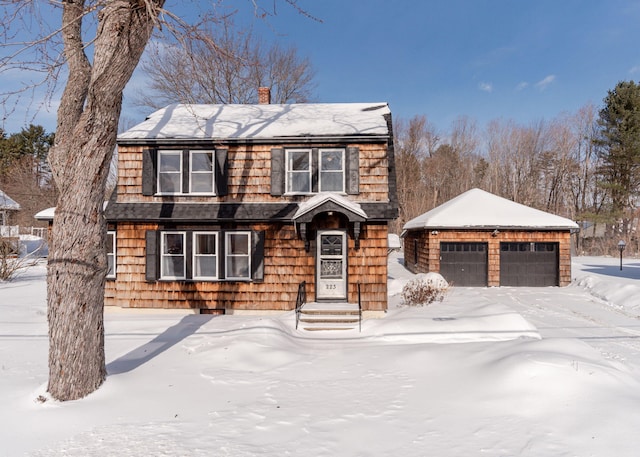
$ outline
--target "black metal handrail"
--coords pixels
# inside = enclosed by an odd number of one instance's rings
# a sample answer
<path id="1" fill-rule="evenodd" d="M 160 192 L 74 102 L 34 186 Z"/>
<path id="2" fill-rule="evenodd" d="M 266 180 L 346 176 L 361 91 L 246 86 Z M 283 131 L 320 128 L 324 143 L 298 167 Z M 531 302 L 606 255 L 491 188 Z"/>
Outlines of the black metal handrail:
<path id="1" fill-rule="evenodd" d="M 295 311 L 296 315 L 296 324 L 295 328 L 298 329 L 299 319 L 302 307 L 306 302 L 306 282 L 302 281 L 299 285 L 297 294 Z"/>
<path id="2" fill-rule="evenodd" d="M 362 326 L 362 314 L 361 295 L 361 284 L 359 281 L 357 284 L 358 301 L 359 317 L 359 332 L 361 332 Z"/>

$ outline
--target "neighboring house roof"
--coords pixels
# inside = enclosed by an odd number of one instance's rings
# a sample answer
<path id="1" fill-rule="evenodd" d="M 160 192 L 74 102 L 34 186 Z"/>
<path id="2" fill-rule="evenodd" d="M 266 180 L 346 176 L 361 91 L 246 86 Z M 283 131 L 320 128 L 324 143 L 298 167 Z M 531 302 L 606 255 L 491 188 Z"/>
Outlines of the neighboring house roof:
<path id="1" fill-rule="evenodd" d="M 465 229 L 478 228 L 491 229 L 526 228 L 575 230 L 579 228 L 575 221 L 523 205 L 476 188 L 470 190 L 439 206 L 407 222 L 404 226 L 404 230 L 426 229 Z"/>
<path id="2" fill-rule="evenodd" d="M 12 199 L 5 193 L 1 190 L 0 191 L 0 210 L 20 210 L 20 206 L 17 202 Z"/>
<path id="3" fill-rule="evenodd" d="M 55 211 L 55 207 L 52 207 L 42 210 L 34 215 L 35 220 L 48 221 L 52 221 L 54 217 Z"/>
<path id="4" fill-rule="evenodd" d="M 35 220 L 46 221 L 51 221 L 54 219 L 56 207 L 51 207 L 43 210 L 42 210 L 34 215 Z M 103 209 L 106 210 L 108 206 L 109 201 L 105 201 L 103 205 Z"/>
<path id="5" fill-rule="evenodd" d="M 223 139 L 249 140 L 317 136 L 323 137 L 340 136 L 386 136 L 390 134 L 387 120 L 390 110 L 386 103 L 310 103 L 312 104 L 197 105 L 173 104 L 154 112 L 143 122 L 135 126 L 118 136 L 118 141 L 127 142 L 134 140 L 163 139 L 200 140 Z"/>

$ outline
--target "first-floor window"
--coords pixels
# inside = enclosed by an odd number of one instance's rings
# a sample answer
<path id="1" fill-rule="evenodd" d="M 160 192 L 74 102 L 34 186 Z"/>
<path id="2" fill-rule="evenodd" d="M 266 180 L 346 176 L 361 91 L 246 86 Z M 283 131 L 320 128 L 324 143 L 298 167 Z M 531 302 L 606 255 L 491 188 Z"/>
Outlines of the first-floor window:
<path id="1" fill-rule="evenodd" d="M 107 278 L 116 278 L 116 231 L 107 231 L 107 259 L 108 267 Z"/>
<path id="2" fill-rule="evenodd" d="M 227 278 L 232 279 L 250 279 L 251 266 L 250 265 L 250 232 L 228 232 L 226 236 L 225 244 L 226 248 L 226 266 Z"/>
<path id="3" fill-rule="evenodd" d="M 193 279 L 218 279 L 217 269 L 218 259 L 217 252 L 218 236 L 217 232 L 195 232 L 193 235 Z"/>
<path id="4" fill-rule="evenodd" d="M 246 230 L 188 230 L 179 231 L 175 230 L 161 231 L 147 231 L 145 236 L 146 240 L 146 267 L 145 278 L 149 281 L 163 280 L 210 281 L 253 281 L 260 282 L 264 280 L 264 254 L 265 232 Z"/>
<path id="5" fill-rule="evenodd" d="M 161 239 L 161 277 L 171 279 L 185 279 L 185 232 L 163 232 Z"/>

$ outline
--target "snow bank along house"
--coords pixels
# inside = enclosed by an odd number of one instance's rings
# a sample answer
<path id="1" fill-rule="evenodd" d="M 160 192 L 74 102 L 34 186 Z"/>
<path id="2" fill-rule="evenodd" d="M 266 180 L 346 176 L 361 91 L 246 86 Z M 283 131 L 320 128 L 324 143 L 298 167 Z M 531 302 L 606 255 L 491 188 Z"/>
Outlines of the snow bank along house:
<path id="1" fill-rule="evenodd" d="M 397 216 L 397 207 L 391 115 L 386 103 L 313 104 L 270 105 L 268 89 L 260 89 L 260 105 L 172 105 L 158 111 L 118 137 L 118 183 L 107 208 L 110 270 L 106 287 L 105 305 L 135 308 L 191 308 L 203 313 L 231 313 L 294 310 L 300 284 L 305 282 L 307 301 L 358 303 L 358 282 L 364 317 L 384 312 L 387 306 L 387 239 L 389 222 Z"/>
<path id="2" fill-rule="evenodd" d="M 471 189 L 446 203 L 407 222 L 403 228 L 405 267 L 413 272 L 438 272 L 453 285 L 464 286 L 567 286 L 571 281 L 571 247 L 570 234 L 579 228 L 574 221 L 522 205 L 478 189 Z"/>

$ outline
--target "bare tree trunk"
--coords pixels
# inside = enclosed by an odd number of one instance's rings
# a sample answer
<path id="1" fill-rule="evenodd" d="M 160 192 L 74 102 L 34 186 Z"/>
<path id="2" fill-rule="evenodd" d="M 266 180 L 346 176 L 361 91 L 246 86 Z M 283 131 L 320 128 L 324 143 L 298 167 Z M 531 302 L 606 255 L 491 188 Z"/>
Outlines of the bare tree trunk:
<path id="1" fill-rule="evenodd" d="M 109 166 L 114 148 L 124 88 L 138 63 L 164 0 L 146 0 L 142 1 L 114 0 L 107 2 L 100 12 L 92 67 L 84 53 L 81 30 L 85 0 L 63 1 L 63 35 L 69 75 L 58 113 L 58 127 L 55 144 L 49 155 L 53 176 L 60 191 L 52 234 L 48 265 L 49 373 L 48 391 L 57 400 L 69 400 L 81 398 L 97 389 L 104 381 L 106 374 L 104 350 L 104 287 L 107 264 L 104 246 L 106 230 L 103 208 Z"/>

